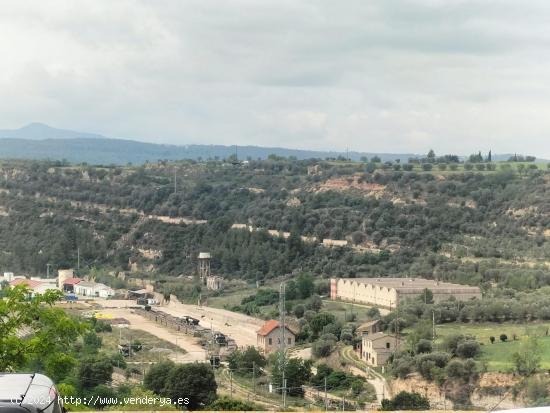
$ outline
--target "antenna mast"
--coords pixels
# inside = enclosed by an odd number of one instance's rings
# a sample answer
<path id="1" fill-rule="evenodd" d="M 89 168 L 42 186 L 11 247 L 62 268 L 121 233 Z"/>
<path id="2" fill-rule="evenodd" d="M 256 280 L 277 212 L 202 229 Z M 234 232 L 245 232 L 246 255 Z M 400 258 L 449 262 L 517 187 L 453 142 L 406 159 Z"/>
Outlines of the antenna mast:
<path id="1" fill-rule="evenodd" d="M 286 380 L 285 376 L 286 362 L 286 351 L 285 332 L 286 328 L 285 323 L 285 315 L 286 311 L 285 306 L 285 284 L 283 281 L 280 286 L 280 301 L 279 308 L 280 316 L 281 336 L 281 340 L 282 340 L 280 349 L 281 357 L 282 384 L 282 393 L 283 409 L 287 408 L 286 407 Z"/>

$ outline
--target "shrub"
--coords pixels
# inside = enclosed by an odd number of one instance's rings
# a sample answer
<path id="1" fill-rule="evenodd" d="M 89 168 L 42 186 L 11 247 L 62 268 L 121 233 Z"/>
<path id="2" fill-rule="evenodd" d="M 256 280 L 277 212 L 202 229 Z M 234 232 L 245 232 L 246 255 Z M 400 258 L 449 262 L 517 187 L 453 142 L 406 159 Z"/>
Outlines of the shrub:
<path id="1" fill-rule="evenodd" d="M 500 338 L 501 342 L 505 342 L 509 339 L 508 338 L 506 334 L 501 334 L 499 338 Z"/>
<path id="2" fill-rule="evenodd" d="M 246 401 L 238 399 L 233 399 L 227 396 L 221 396 L 213 402 L 206 407 L 207 410 L 214 411 L 247 411 L 260 410 L 259 406 L 258 406 L 253 403 Z"/>
<path id="3" fill-rule="evenodd" d="M 456 352 L 459 357 L 466 358 L 473 358 L 478 355 L 480 350 L 480 346 L 478 342 L 474 340 L 465 340 L 458 344 Z"/>
<path id="4" fill-rule="evenodd" d="M 145 375 L 143 384 L 146 389 L 150 390 L 159 395 L 165 395 L 164 391 L 166 384 L 166 380 L 170 372 L 176 365 L 171 361 L 164 361 L 159 363 L 155 364 L 149 369 Z"/>
<path id="5" fill-rule="evenodd" d="M 399 393 L 391 400 L 386 399 L 382 400 L 382 405 L 381 410 L 385 411 L 404 410 L 430 410 L 430 405 L 429 400 L 425 397 L 415 392 L 411 393 L 403 391 Z"/>
<path id="6" fill-rule="evenodd" d="M 430 340 L 424 339 L 420 339 L 422 340 L 419 340 L 416 346 L 415 352 L 418 354 L 423 353 L 431 353 L 432 349 L 432 343 Z"/>
<path id="7" fill-rule="evenodd" d="M 437 352 L 437 353 L 423 354 L 416 357 L 415 359 L 417 371 L 427 380 L 434 380 L 436 376 L 437 369 L 444 369 L 448 362 L 451 357 L 449 353 Z"/>
<path id="8" fill-rule="evenodd" d="M 301 304 L 299 304 L 294 307 L 294 315 L 299 319 L 303 317 L 305 313 L 305 307 Z"/>

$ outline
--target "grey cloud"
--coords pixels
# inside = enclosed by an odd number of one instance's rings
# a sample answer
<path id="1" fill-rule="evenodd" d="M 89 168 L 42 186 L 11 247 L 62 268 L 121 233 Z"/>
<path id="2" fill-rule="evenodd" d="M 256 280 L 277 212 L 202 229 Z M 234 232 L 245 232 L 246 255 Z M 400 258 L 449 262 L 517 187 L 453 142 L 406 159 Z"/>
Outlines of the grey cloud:
<path id="1" fill-rule="evenodd" d="M 548 1 L 484 0 L 400 0 L 335 2 L 331 0 L 222 0 L 122 0 L 115 2 L 104 0 L 52 0 L 46 3 L 7 0 L 0 16 L 0 54 L 4 59 L 0 82 L 0 110 L 4 116 L 0 127 L 13 128 L 32 121 L 40 121 L 57 126 L 143 140 L 172 143 L 210 143 L 274 145 L 317 149 L 419 152 L 431 147 L 440 152 L 469 152 L 490 147 L 495 152 L 528 152 L 550 157 L 550 147 L 545 141 L 550 129 L 547 113 L 550 105 L 550 32 L 546 29 L 550 11 Z"/>

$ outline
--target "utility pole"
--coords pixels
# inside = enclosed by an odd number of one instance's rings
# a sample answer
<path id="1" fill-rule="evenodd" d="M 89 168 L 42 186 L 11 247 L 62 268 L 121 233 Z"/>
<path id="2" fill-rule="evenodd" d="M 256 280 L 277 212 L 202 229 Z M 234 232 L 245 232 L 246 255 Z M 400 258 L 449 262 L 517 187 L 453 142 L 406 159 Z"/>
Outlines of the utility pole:
<path id="1" fill-rule="evenodd" d="M 395 320 L 395 330 L 396 334 L 395 345 L 394 353 L 397 352 L 399 336 L 399 307 L 397 302 L 396 305 L 397 316 Z"/>
<path id="2" fill-rule="evenodd" d="M 435 326 L 435 312 L 436 311 L 432 310 L 432 341 L 435 342 L 436 333 Z"/>
<path id="3" fill-rule="evenodd" d="M 78 246 L 77 248 L 77 268 L 79 271 L 80 267 L 80 250 Z"/>
<path id="4" fill-rule="evenodd" d="M 324 395 L 325 411 L 329 410 L 328 409 L 327 389 L 327 379 L 325 376 L 324 381 Z"/>
<path id="5" fill-rule="evenodd" d="M 47 278 L 49 278 L 50 272 L 50 270 L 51 264 L 47 263 L 49 264 L 46 264 L 47 270 Z M 64 286 L 58 286 L 62 288 Z"/>
<path id="6" fill-rule="evenodd" d="M 285 376 L 286 362 L 286 353 L 285 330 L 286 329 L 285 322 L 285 311 L 286 313 L 285 304 L 285 284 L 283 281 L 280 285 L 280 300 L 279 307 L 280 317 L 281 337 L 282 341 L 280 351 L 281 355 L 281 359 L 282 383 L 282 393 L 283 409 L 286 409 L 286 380 Z"/>
<path id="7" fill-rule="evenodd" d="M 176 194 L 177 190 L 177 170 L 175 166 L 174 168 L 174 194 Z"/>
<path id="8" fill-rule="evenodd" d="M 256 389 L 255 372 L 255 363 L 253 360 L 252 365 L 252 371 L 253 389 L 253 394 L 255 398 L 256 393 Z"/>
<path id="9" fill-rule="evenodd" d="M 230 397 L 233 398 L 233 387 L 232 370 L 229 370 L 230 378 Z"/>

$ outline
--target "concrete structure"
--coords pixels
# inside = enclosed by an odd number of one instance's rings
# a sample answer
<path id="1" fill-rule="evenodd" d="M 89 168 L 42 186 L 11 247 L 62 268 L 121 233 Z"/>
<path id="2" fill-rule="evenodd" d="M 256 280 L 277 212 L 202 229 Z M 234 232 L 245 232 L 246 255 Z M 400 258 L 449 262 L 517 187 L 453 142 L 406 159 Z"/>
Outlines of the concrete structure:
<path id="1" fill-rule="evenodd" d="M 283 331 L 278 320 L 268 320 L 257 333 L 257 347 L 266 354 L 282 349 Z M 286 348 L 294 346 L 295 342 L 295 333 L 287 326 L 285 326 L 285 332 L 284 336 Z"/>
<path id="2" fill-rule="evenodd" d="M 210 276 L 206 278 L 206 283 L 207 289 L 215 291 L 223 289 L 224 283 L 224 281 L 223 277 L 217 276 Z"/>
<path id="3" fill-rule="evenodd" d="M 211 259 L 211 254 L 208 252 L 200 252 L 198 256 L 198 270 L 199 276 L 202 282 L 206 283 L 207 278 L 211 275 L 210 263 Z"/>
<path id="4" fill-rule="evenodd" d="M 110 297 L 114 295 L 114 290 L 104 284 L 87 281 L 81 281 L 75 285 L 75 293 L 80 296 L 89 297 L 95 297 L 106 298 Z"/>
<path id="5" fill-rule="evenodd" d="M 452 297 L 460 301 L 464 301 L 476 298 L 481 299 L 481 292 L 479 287 L 475 287 L 418 278 L 381 278 L 353 278 L 331 279 L 330 288 L 331 299 L 367 304 L 391 309 L 401 302 L 418 298 L 424 294 L 426 289 L 432 291 L 434 303 L 450 299 Z"/>
<path id="6" fill-rule="evenodd" d="M 386 334 L 382 332 L 378 332 L 362 336 L 361 353 L 361 358 L 368 364 L 374 367 L 382 366 L 386 364 L 389 357 L 400 347 L 400 341 L 395 336 Z"/>
<path id="7" fill-rule="evenodd" d="M 15 277 L 13 272 L 4 272 L 3 276 L 3 280 L 9 282 L 11 282 Z"/>
<path id="8" fill-rule="evenodd" d="M 65 282 L 65 280 L 69 279 L 74 278 L 74 270 L 72 269 L 59 269 L 58 272 L 58 286 L 62 289 Z"/>

